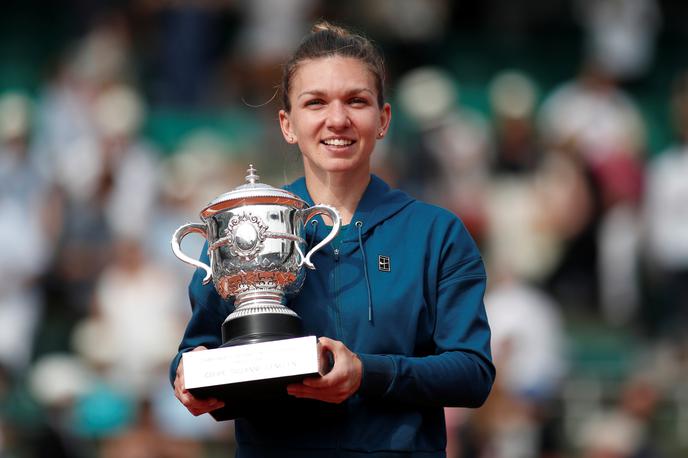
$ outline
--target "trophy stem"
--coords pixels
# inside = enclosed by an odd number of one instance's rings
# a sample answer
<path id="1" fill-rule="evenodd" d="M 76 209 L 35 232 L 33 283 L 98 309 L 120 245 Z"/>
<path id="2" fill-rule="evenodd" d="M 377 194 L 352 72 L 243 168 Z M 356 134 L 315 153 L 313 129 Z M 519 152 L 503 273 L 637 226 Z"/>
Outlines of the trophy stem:
<path id="1" fill-rule="evenodd" d="M 237 294 L 235 300 L 235 310 L 228 316 L 227 321 L 233 320 L 248 315 L 267 313 L 276 313 L 296 316 L 296 313 L 283 305 L 284 299 L 284 293 L 280 290 L 274 290 L 262 289 L 260 290 L 253 290 L 242 292 Z"/>
<path id="2" fill-rule="evenodd" d="M 290 338 L 301 336 L 302 330 L 301 319 L 295 312 L 283 305 L 284 295 L 281 290 L 264 290 L 254 290 L 238 293 L 235 299 L 235 309 L 226 319 L 222 326 L 223 347 Z"/>

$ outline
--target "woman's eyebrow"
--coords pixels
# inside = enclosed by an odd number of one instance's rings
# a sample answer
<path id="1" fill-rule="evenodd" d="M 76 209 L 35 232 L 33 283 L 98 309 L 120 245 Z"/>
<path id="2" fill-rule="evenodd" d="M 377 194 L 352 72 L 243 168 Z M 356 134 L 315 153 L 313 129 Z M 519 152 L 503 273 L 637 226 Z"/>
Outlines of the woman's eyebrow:
<path id="1" fill-rule="evenodd" d="M 321 90 L 315 89 L 313 90 L 308 90 L 301 93 L 297 96 L 297 99 L 305 96 L 309 96 L 324 97 L 328 92 Z M 375 95 L 371 89 L 364 87 L 361 88 L 354 88 L 346 91 L 345 95 L 348 96 L 359 94 L 365 92 Z"/>

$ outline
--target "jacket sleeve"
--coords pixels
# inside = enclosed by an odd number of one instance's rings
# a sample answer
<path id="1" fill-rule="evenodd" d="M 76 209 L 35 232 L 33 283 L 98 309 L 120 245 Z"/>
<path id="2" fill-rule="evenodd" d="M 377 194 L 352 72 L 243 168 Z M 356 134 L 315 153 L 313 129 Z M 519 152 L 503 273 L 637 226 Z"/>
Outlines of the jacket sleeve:
<path id="1" fill-rule="evenodd" d="M 482 259 L 472 239 L 462 224 L 458 223 L 449 229 L 439 255 L 429 260 L 438 264 L 437 275 L 430 275 L 435 297 L 427 298 L 435 312 L 433 339 L 435 349 L 434 354 L 420 356 L 359 354 L 363 367 L 363 378 L 359 393 L 363 397 L 381 398 L 389 401 L 433 405 L 463 407 L 478 407 L 484 403 L 491 389 L 495 375 L 495 369 L 491 359 L 490 342 L 490 331 L 483 301 L 486 285 L 486 276 Z"/>
<path id="2" fill-rule="evenodd" d="M 221 326 L 233 307 L 232 302 L 222 300 L 215 290 L 213 283 L 202 285 L 202 279 L 205 273 L 202 269 L 197 269 L 188 287 L 192 315 L 186 328 L 176 356 L 172 360 L 170 367 L 170 382 L 174 384 L 177 368 L 184 352 L 190 351 L 199 346 L 204 346 L 210 349 L 219 347 L 221 343 Z M 201 258 L 202 262 L 208 263 L 207 246 L 205 246 Z"/>

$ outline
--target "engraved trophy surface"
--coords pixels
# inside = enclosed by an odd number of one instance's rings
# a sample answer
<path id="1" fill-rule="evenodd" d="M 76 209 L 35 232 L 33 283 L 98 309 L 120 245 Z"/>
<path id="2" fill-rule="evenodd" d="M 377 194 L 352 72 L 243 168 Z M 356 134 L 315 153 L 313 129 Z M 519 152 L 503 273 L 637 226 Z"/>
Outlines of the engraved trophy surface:
<path id="1" fill-rule="evenodd" d="M 301 318 L 285 305 L 287 296 L 297 294 L 303 283 L 306 273 L 304 267 L 315 269 L 310 259 L 313 254 L 328 243 L 337 235 L 341 224 L 337 209 L 327 205 L 310 206 L 293 193 L 258 182 L 259 177 L 251 164 L 246 177 L 246 183 L 212 200 L 199 214 L 204 224 L 188 223 L 178 228 L 171 239 L 172 251 L 181 260 L 205 271 L 203 285 L 212 281 L 217 292 L 224 299 L 234 298 L 234 308 L 222 325 L 222 349 L 184 353 L 185 382 L 188 390 L 194 388 L 203 395 L 216 395 L 218 390 L 205 389 L 214 386 L 225 386 L 218 391 L 225 394 L 245 395 L 247 390 L 228 389 L 233 385 L 244 385 L 252 380 L 246 378 L 247 372 L 255 375 L 252 385 L 262 386 L 261 379 L 280 379 L 291 380 L 301 374 L 274 372 L 275 368 L 284 367 L 287 371 L 298 372 L 301 362 L 292 361 L 301 354 L 307 355 L 303 371 L 313 375 L 312 365 L 314 357 L 317 366 L 321 357 L 312 347 L 317 344 L 316 337 L 302 338 Z M 304 231 L 306 222 L 318 214 L 328 215 L 333 222 L 329 235 L 307 252 Z M 191 232 L 201 234 L 208 242 L 209 265 L 183 254 L 180 246 L 182 239 Z M 244 370 L 246 365 L 251 365 L 251 370 Z M 187 367 L 195 367 L 194 373 Z M 201 359 L 205 362 L 196 365 Z"/>

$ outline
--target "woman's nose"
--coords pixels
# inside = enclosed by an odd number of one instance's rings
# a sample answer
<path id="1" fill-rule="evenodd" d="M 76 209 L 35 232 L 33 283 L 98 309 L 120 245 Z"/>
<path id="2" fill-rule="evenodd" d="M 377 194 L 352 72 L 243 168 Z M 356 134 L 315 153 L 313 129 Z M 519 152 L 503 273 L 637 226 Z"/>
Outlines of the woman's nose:
<path id="1" fill-rule="evenodd" d="M 330 104 L 327 115 L 327 120 L 326 124 L 328 128 L 339 129 L 350 127 L 351 123 L 348 113 L 345 106 L 338 102 Z"/>

